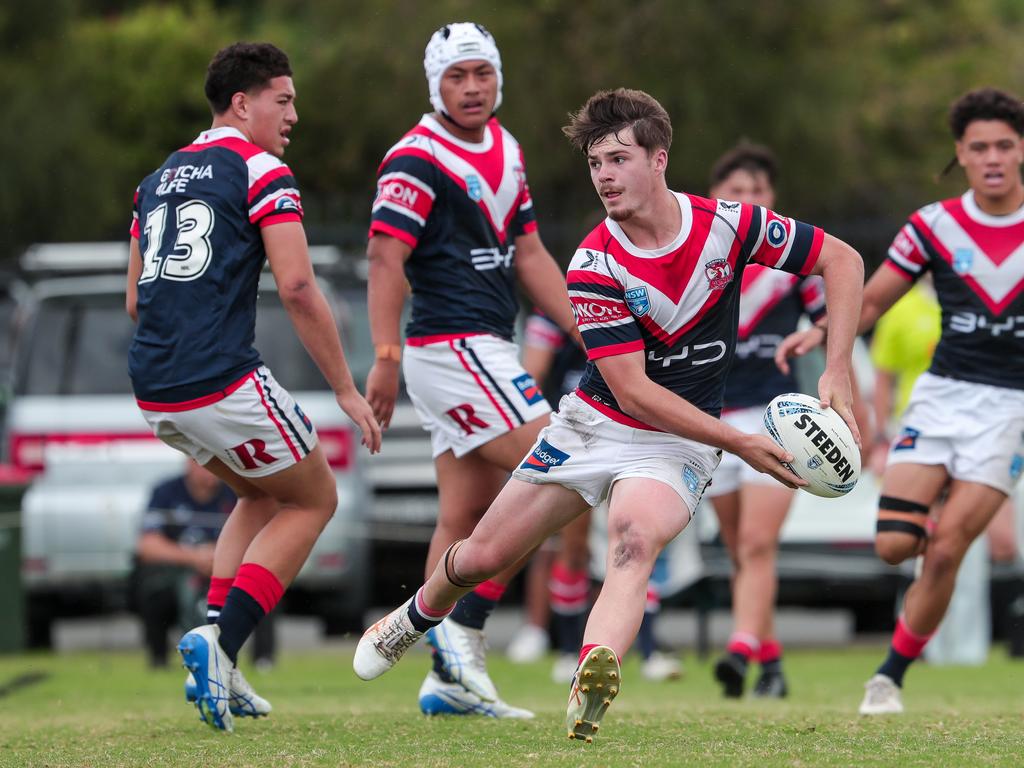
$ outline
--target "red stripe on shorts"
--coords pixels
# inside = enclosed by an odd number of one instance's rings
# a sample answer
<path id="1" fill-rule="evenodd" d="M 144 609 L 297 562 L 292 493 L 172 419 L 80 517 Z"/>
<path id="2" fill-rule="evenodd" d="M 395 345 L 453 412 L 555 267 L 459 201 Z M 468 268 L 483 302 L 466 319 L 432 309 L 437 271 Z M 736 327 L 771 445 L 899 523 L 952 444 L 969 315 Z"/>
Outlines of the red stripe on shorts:
<path id="1" fill-rule="evenodd" d="M 454 341 L 449 341 L 449 346 L 456 354 L 459 360 L 467 372 L 471 374 L 481 389 L 505 422 L 510 431 L 516 429 L 506 414 L 501 408 L 497 401 L 484 384 L 476 372 L 471 369 L 461 352 L 455 346 Z"/>
<path id="2" fill-rule="evenodd" d="M 286 431 L 274 415 L 269 403 L 267 402 L 263 388 L 254 373 L 251 376 L 259 395 L 268 415 L 277 428 L 297 463 L 301 460 L 299 454 L 291 441 L 288 437 Z"/>

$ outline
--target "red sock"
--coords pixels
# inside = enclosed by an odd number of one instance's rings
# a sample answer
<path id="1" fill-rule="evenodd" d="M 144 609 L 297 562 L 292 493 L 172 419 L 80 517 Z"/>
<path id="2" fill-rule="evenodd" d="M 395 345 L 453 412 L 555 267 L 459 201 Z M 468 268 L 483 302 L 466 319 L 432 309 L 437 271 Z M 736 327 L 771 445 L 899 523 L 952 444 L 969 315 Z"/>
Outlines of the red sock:
<path id="1" fill-rule="evenodd" d="M 759 655 L 760 649 L 760 643 L 757 637 L 749 633 L 741 632 L 734 632 L 730 638 L 726 648 L 727 652 L 742 656 L 749 661 Z"/>
<path id="2" fill-rule="evenodd" d="M 280 600 L 284 591 L 284 587 L 275 575 L 266 568 L 256 563 L 249 562 L 241 565 L 233 582 L 233 587 L 242 590 L 254 599 L 258 603 L 265 613 L 270 613 Z"/>
<path id="3" fill-rule="evenodd" d="M 211 577 L 207 597 L 207 605 L 213 607 L 222 608 L 226 600 L 234 579 L 232 578 Z"/>
<path id="4" fill-rule="evenodd" d="M 903 614 L 900 614 L 892 641 L 892 648 L 903 656 L 912 659 L 919 657 L 933 633 L 926 635 L 917 634 L 910 629 Z"/>
<path id="5" fill-rule="evenodd" d="M 593 643 L 587 644 L 582 647 L 579 656 L 579 664 L 582 664 L 588 653 L 595 648 L 600 646 L 600 644 Z M 621 658 L 617 654 L 616 657 L 621 664 Z"/>
<path id="6" fill-rule="evenodd" d="M 500 601 L 506 589 L 506 585 L 504 585 L 492 580 L 486 580 L 477 586 L 473 591 L 482 598 L 496 602 Z"/>
<path id="7" fill-rule="evenodd" d="M 772 637 L 761 641 L 759 656 L 759 662 L 762 664 L 773 662 L 781 658 L 782 652 L 782 647 L 780 642 Z"/>

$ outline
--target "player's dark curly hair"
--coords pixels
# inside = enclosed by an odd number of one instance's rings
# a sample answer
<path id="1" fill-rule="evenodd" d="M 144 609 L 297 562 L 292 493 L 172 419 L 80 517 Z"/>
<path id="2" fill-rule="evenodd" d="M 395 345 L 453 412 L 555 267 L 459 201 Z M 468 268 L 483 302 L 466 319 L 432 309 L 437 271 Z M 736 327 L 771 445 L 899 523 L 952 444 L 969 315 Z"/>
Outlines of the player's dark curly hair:
<path id="1" fill-rule="evenodd" d="M 991 88 L 982 88 L 968 92 L 955 101 L 951 106 L 949 114 L 949 123 L 954 138 L 958 141 L 962 138 L 968 125 L 975 120 L 997 120 L 1006 122 L 1020 135 L 1024 135 L 1024 105 L 1019 98 L 999 89 Z"/>
<path id="2" fill-rule="evenodd" d="M 710 186 L 715 187 L 726 179 L 737 170 L 743 170 L 753 174 L 762 173 L 766 175 L 771 185 L 775 186 L 778 175 L 778 165 L 774 154 L 768 147 L 743 139 L 735 146 L 722 155 L 713 165 L 710 176 Z"/>
<path id="3" fill-rule="evenodd" d="M 661 148 L 669 150 L 672 140 L 672 126 L 668 114 L 658 101 L 648 94 L 639 90 L 621 88 L 596 92 L 576 113 L 570 113 L 570 123 L 562 129 L 574 148 L 586 155 L 594 145 L 606 137 L 632 127 L 638 145 L 649 151 Z"/>
<path id="4" fill-rule="evenodd" d="M 252 43 L 238 42 L 219 51 L 209 65 L 205 85 L 205 95 L 214 113 L 219 115 L 227 110 L 235 93 L 263 90 L 274 77 L 293 75 L 286 53 L 270 43 Z"/>

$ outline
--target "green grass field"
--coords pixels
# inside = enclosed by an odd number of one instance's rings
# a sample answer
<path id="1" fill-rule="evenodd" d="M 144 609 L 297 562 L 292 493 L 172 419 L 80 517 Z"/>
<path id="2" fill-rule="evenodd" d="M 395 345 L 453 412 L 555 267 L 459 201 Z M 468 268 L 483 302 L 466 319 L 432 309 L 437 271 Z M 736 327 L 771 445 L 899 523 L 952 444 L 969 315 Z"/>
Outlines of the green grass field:
<path id="1" fill-rule="evenodd" d="M 365 684 L 352 674 L 350 653 L 338 650 L 286 655 L 271 673 L 247 675 L 257 690 L 273 702 L 275 713 L 263 721 L 240 720 L 233 736 L 215 732 L 202 725 L 182 696 L 183 671 L 149 672 L 138 654 L 101 655 L 94 653 L 0 657 L 0 687 L 26 673 L 45 673 L 43 681 L 0 694 L 0 766 L 187 766 L 191 768 L 366 765 L 379 766 L 670 766 L 1021 765 L 1024 761 L 1024 664 L 1007 660 L 1000 649 L 983 668 L 915 668 L 908 674 L 907 714 L 898 718 L 864 719 L 855 715 L 863 683 L 880 659 L 881 648 L 851 650 L 790 653 L 786 660 L 793 695 L 786 702 L 723 702 L 712 681 L 709 666 L 688 656 L 686 676 L 681 681 L 657 684 L 642 681 L 633 658 L 624 667 L 622 689 L 593 746 L 567 740 L 563 724 L 566 689 L 549 681 L 549 662 L 517 668 L 494 654 L 492 673 L 507 700 L 536 710 L 537 720 L 520 722 L 457 718 L 424 719 L 416 710 L 415 695 L 425 670 L 426 656 L 418 651 L 380 680 Z"/>

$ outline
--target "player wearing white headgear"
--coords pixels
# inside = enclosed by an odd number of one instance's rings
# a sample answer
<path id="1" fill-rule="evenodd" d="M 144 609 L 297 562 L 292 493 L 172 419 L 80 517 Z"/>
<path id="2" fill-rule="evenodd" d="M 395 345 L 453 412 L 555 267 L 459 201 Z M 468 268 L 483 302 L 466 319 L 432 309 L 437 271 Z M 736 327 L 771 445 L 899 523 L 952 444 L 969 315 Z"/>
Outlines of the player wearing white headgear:
<path id="1" fill-rule="evenodd" d="M 530 375 L 522 368 L 512 334 L 519 307 L 517 281 L 554 323 L 577 336 L 562 273 L 539 238 L 520 145 L 493 115 L 501 101 L 502 75 L 500 55 L 492 35 L 476 23 L 453 23 L 436 30 L 425 49 L 424 66 L 434 113 L 426 115 L 387 153 L 379 169 L 369 235 L 369 312 L 377 359 L 367 379 L 367 396 L 381 425 L 388 426 L 396 401 L 401 363 L 409 395 L 432 442 L 439 493 L 439 514 L 426 565 L 428 575 L 451 543 L 468 536 L 512 470 L 516 468 L 547 421 L 550 409 Z M 447 620 L 430 633 L 435 665 L 421 688 L 419 700 L 423 713 L 476 713 L 499 717 L 528 717 L 532 714 L 503 703 L 485 668 L 484 623 L 518 566 L 511 567 L 466 595 Z M 403 348 L 399 323 L 408 281 L 412 288 L 412 310 Z"/>

